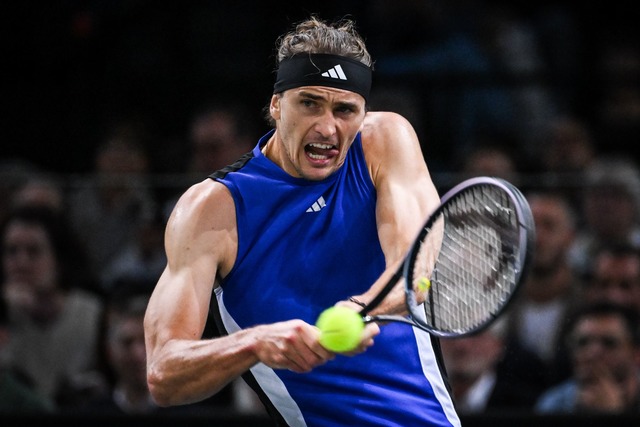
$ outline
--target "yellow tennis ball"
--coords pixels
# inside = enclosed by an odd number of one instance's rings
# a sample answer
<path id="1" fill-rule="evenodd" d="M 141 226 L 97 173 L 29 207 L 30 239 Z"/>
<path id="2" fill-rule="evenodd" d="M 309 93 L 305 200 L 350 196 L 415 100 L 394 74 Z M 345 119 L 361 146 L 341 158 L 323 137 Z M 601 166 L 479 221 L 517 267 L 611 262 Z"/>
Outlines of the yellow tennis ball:
<path id="1" fill-rule="evenodd" d="M 333 306 L 323 311 L 316 322 L 316 326 L 320 329 L 321 333 L 319 340 L 322 346 L 331 351 L 336 352 L 347 352 L 355 349 L 361 341 L 362 334 L 364 327 L 364 322 L 361 315 L 357 312 L 349 308 L 338 306 Z"/>
<path id="2" fill-rule="evenodd" d="M 431 285 L 431 283 L 429 279 L 425 277 L 421 277 L 418 282 L 418 290 L 422 292 L 426 292 L 430 289 Z"/>

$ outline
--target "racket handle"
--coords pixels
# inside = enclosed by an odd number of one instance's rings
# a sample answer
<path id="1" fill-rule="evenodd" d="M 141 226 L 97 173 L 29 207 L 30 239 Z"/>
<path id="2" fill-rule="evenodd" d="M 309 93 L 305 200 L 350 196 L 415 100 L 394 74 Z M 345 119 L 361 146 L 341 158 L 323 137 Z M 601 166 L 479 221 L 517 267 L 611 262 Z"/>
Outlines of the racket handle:
<path id="1" fill-rule="evenodd" d="M 429 332 L 429 330 L 422 326 L 418 324 L 409 318 L 404 316 L 396 315 L 381 315 L 371 316 L 367 315 L 362 317 L 365 324 L 375 322 L 380 322 L 384 323 L 393 322 L 407 324 Z"/>

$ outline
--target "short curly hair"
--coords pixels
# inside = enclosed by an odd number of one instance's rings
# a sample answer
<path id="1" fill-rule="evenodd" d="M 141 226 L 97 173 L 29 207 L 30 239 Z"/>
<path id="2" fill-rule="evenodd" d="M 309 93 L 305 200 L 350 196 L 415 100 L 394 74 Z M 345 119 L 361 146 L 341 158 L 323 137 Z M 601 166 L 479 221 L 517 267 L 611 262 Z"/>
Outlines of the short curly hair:
<path id="1" fill-rule="evenodd" d="M 352 58 L 361 62 L 369 67 L 373 67 L 373 61 L 366 47 L 364 40 L 358 32 L 354 20 L 344 19 L 331 23 L 322 20 L 313 15 L 312 17 L 295 25 L 294 29 L 280 37 L 277 41 L 276 59 L 278 64 L 283 60 L 302 53 L 331 54 Z"/>

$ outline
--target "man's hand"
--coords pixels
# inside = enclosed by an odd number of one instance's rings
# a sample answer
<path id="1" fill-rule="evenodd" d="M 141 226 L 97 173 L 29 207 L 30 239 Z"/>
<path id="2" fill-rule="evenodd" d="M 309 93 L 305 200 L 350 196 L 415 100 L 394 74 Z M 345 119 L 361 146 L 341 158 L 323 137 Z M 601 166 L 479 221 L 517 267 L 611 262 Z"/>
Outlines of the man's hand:
<path id="1" fill-rule="evenodd" d="M 604 364 L 597 364 L 593 369 L 594 376 L 588 381 L 581 384 L 578 393 L 578 404 L 580 407 L 587 408 L 591 411 L 600 412 L 623 412 L 627 404 L 626 393 L 623 385 L 618 382 L 610 371 Z"/>
<path id="2" fill-rule="evenodd" d="M 301 320 L 291 320 L 268 325 L 262 325 L 254 328 L 256 342 L 254 351 L 260 362 L 274 369 L 287 369 L 297 373 L 304 373 L 333 359 L 336 354 L 324 348 L 319 342 L 320 329 Z M 379 333 L 379 327 L 375 324 L 369 324 L 365 327 L 360 345 L 353 351 L 341 354 L 352 356 L 363 352 L 373 344 L 373 337 Z"/>

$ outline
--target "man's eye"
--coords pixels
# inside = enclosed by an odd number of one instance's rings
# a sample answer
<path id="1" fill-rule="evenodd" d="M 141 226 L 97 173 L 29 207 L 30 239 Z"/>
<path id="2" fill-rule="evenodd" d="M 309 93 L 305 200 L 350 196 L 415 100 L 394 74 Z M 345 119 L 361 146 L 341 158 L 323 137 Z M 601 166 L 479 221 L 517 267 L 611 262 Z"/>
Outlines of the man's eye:
<path id="1" fill-rule="evenodd" d="M 338 111 L 343 112 L 351 112 L 354 110 L 350 107 L 340 107 L 338 110 Z"/>

